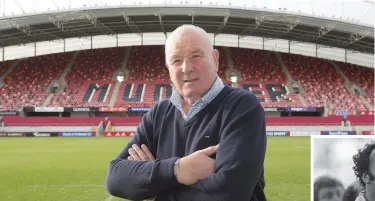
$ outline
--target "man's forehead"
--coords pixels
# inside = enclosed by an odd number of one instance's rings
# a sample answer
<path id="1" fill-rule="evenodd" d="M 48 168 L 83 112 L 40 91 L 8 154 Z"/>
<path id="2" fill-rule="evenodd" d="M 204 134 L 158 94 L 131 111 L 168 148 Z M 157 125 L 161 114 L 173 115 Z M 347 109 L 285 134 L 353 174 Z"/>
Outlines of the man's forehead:
<path id="1" fill-rule="evenodd" d="M 174 55 L 182 52 L 185 53 L 202 53 L 207 51 L 204 43 L 198 40 L 190 39 L 192 40 L 187 39 L 185 40 L 177 40 L 171 41 L 171 42 L 166 48 L 167 54 L 170 55 Z"/>

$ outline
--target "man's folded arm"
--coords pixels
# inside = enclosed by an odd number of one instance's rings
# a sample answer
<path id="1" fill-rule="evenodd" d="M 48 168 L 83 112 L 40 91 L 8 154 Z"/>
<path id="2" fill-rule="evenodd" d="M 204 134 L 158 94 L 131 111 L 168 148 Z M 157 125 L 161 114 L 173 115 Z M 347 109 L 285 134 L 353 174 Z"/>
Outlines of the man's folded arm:
<path id="1" fill-rule="evenodd" d="M 133 137 L 117 157 L 111 161 L 106 179 L 106 186 L 107 190 L 111 195 L 122 198 L 133 200 L 142 200 L 156 196 L 160 192 L 167 190 L 179 184 L 174 174 L 173 167 L 177 158 L 173 158 L 162 160 L 158 159 L 154 161 L 144 161 L 128 160 L 129 155 L 128 151 L 134 143 L 140 146 L 144 144 L 149 147 L 152 147 L 150 143 L 153 133 L 151 117 L 151 111 L 150 113 L 145 114 L 139 126 L 138 126 L 137 131 Z M 155 150 L 149 150 L 154 154 L 155 154 Z"/>
<path id="2" fill-rule="evenodd" d="M 176 195 L 179 201 L 186 201 L 184 200 L 195 201 L 203 200 L 228 201 L 232 200 L 241 201 L 249 201 L 260 177 L 262 173 L 267 143 L 265 127 L 265 118 L 264 111 L 261 105 L 257 104 L 250 107 L 243 112 L 234 112 L 235 116 L 231 121 L 229 121 L 223 130 L 221 136 L 220 143 L 216 157 L 215 173 L 207 178 L 196 183 L 190 186 L 186 186 L 179 191 Z"/>

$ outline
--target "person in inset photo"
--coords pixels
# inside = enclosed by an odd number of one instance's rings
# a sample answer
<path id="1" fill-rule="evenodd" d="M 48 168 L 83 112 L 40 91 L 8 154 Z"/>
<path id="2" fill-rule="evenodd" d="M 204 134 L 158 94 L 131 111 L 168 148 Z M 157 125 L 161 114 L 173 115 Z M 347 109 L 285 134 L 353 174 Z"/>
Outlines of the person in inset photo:
<path id="1" fill-rule="evenodd" d="M 375 180 L 374 182 L 375 176 L 374 178 L 375 172 L 375 143 L 373 140 L 371 143 L 367 143 L 364 147 L 364 148 L 359 150 L 357 154 L 353 156 L 354 167 L 353 168 L 355 174 L 360 183 L 360 184 L 364 189 L 359 194 L 359 195 L 355 201 L 375 201 Z"/>
<path id="2" fill-rule="evenodd" d="M 364 189 L 361 185 L 359 181 L 356 181 L 352 183 L 345 189 L 344 195 L 342 201 L 355 201 L 358 196 L 363 189 L 364 191 Z"/>
<path id="3" fill-rule="evenodd" d="M 327 175 L 323 175 L 314 180 L 314 201 L 342 201 L 342 200 L 344 193 L 344 187 L 341 181 L 331 176 Z"/>

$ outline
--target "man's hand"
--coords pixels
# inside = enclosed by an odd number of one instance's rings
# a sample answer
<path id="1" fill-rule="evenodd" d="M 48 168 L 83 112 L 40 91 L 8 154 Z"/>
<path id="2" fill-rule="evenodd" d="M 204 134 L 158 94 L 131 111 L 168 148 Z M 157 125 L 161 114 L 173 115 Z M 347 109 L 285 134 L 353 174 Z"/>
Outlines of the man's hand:
<path id="1" fill-rule="evenodd" d="M 187 156 L 180 159 L 179 164 L 178 172 L 176 176 L 179 183 L 186 185 L 191 185 L 195 183 L 199 180 L 204 179 L 213 174 L 215 164 L 215 160 L 209 157 L 217 152 L 218 145 L 216 146 L 212 146 L 202 150 L 199 150 Z M 151 161 L 156 160 L 152 154 L 146 145 L 141 145 L 141 147 L 135 144 L 129 150 L 129 155 L 128 160 Z"/>
<path id="2" fill-rule="evenodd" d="M 141 149 L 138 145 L 134 144 L 133 143 L 132 148 L 131 147 L 128 151 L 130 156 L 129 155 L 128 160 L 148 161 L 152 161 L 156 159 L 154 157 L 147 146 L 143 144 L 141 145 Z M 151 198 L 146 200 L 144 201 L 153 201 L 154 199 L 155 198 Z"/>
<path id="3" fill-rule="evenodd" d="M 177 179 L 179 183 L 187 185 L 191 185 L 195 183 L 199 180 L 204 179 L 208 177 L 213 174 L 214 170 L 215 162 L 216 161 L 208 156 L 215 154 L 217 150 L 218 146 L 219 145 L 215 146 L 212 146 L 202 150 L 197 151 L 193 153 L 188 156 L 181 158 L 179 162 L 179 169 L 177 175 Z"/>
<path id="4" fill-rule="evenodd" d="M 131 149 L 128 150 L 130 157 L 129 155 L 128 160 L 148 161 L 154 161 L 155 159 L 154 157 L 146 145 L 142 144 L 140 148 L 137 144 L 133 144 Z"/>

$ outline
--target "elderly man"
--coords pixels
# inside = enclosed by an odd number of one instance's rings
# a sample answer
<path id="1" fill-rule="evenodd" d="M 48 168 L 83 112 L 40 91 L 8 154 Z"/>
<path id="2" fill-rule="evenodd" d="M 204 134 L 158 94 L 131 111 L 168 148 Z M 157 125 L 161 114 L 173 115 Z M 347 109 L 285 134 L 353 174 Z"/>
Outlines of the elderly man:
<path id="1" fill-rule="evenodd" d="M 358 197 L 357 197 L 356 201 L 374 201 L 375 199 L 375 147 L 375 143 L 373 140 L 372 142 L 365 145 L 363 149 L 359 150 L 357 154 L 353 156 L 353 161 L 355 165 L 353 168 L 355 174 L 361 185 L 364 189 L 364 190 L 360 192 Z"/>
<path id="2" fill-rule="evenodd" d="M 110 164 L 106 182 L 107 190 L 111 195 L 132 200 L 152 199 L 159 201 L 265 201 L 263 170 L 267 141 L 265 131 L 265 115 L 262 107 L 258 100 L 251 92 L 226 86 L 217 75 L 219 63 L 219 52 L 214 49 L 206 32 L 201 28 L 191 25 L 184 25 L 179 27 L 170 35 L 165 44 L 166 64 L 175 90 L 170 99 L 159 102 L 146 114 L 137 129 L 136 133 L 127 145 L 121 152 Z"/>

